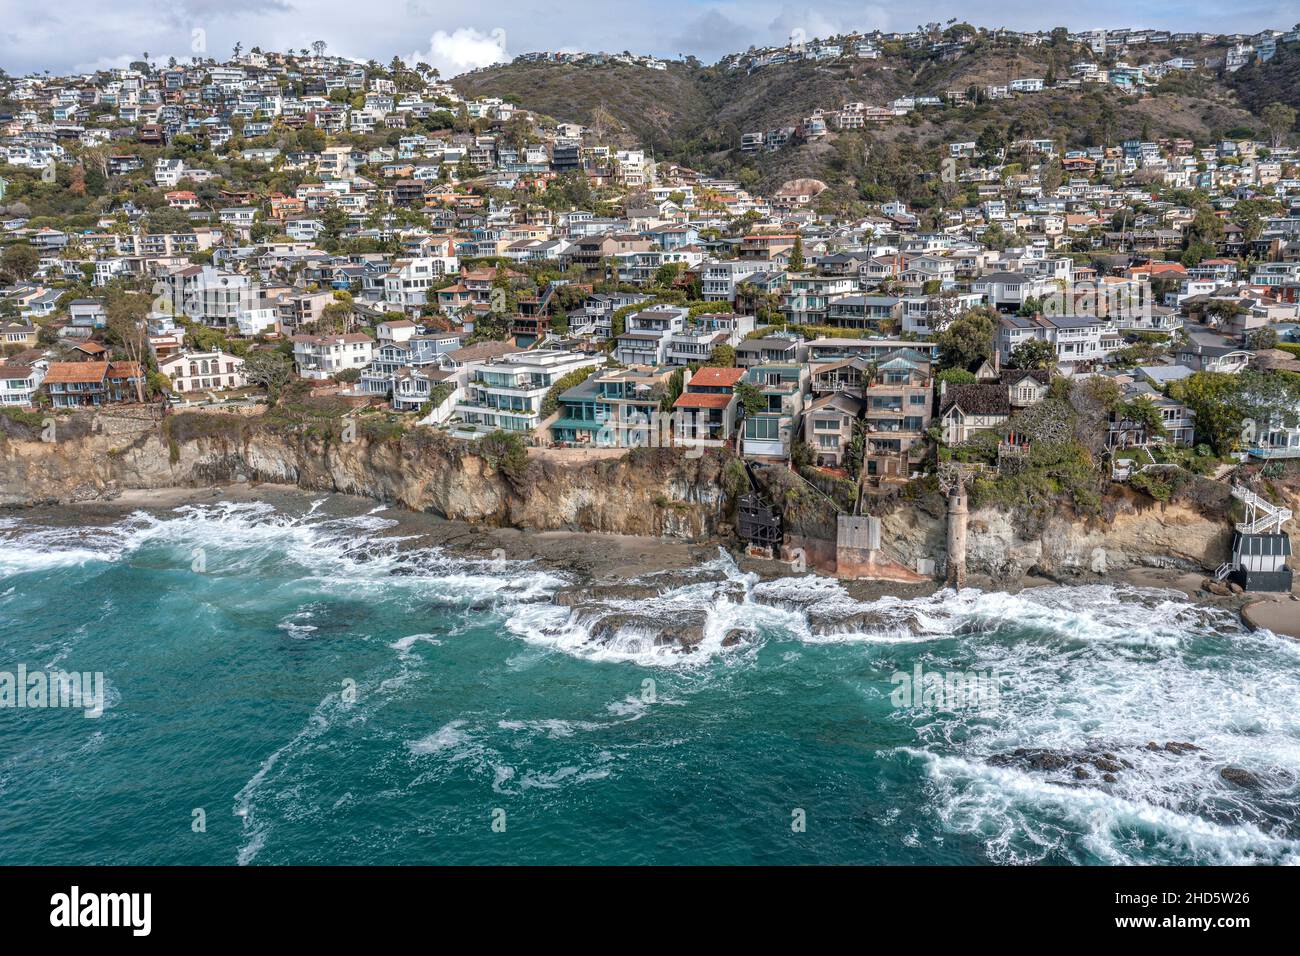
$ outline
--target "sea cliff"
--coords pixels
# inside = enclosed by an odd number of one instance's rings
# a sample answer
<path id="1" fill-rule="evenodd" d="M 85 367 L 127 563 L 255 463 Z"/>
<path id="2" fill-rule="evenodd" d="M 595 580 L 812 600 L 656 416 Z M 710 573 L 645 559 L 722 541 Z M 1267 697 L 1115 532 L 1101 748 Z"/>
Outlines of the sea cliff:
<path id="1" fill-rule="evenodd" d="M 621 457 L 568 455 L 452 440 L 437 432 L 420 428 L 390 433 L 360 427 L 344 441 L 336 431 L 271 420 L 266 414 L 188 413 L 167 416 L 135 407 L 56 417 L 53 429 L 0 417 L 0 507 L 112 499 L 125 490 L 200 487 L 237 482 L 275 482 L 318 491 L 353 494 L 472 524 L 540 531 L 561 530 L 669 537 L 689 541 L 731 539 L 735 476 L 724 453 L 714 450 L 693 459 L 671 449 L 637 449 Z M 1063 508 L 1029 531 L 1015 514 L 989 506 L 971 511 L 967 563 L 970 572 L 1009 582 L 1033 575 L 1061 580 L 1094 579 L 1141 566 L 1210 571 L 1226 558 L 1232 527 L 1226 516 L 1207 514 L 1185 503 L 1160 503 L 1118 487 L 1111 492 L 1106 518 L 1082 518 Z M 943 559 L 944 521 L 941 509 L 920 507 L 901 499 L 883 509 L 884 540 L 898 559 L 914 567 L 917 558 Z"/>

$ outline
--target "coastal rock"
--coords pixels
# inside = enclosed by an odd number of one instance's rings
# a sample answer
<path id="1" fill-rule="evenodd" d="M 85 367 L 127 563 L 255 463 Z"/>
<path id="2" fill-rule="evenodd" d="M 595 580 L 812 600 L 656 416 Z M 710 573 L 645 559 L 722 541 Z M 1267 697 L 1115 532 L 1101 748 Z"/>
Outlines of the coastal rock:
<path id="1" fill-rule="evenodd" d="M 858 611 L 847 611 L 815 607 L 808 612 L 809 625 L 814 633 L 825 636 L 848 633 L 880 634 L 885 633 L 893 634 L 902 633 L 915 635 L 920 633 L 920 625 L 913 615 L 900 615 L 880 610 L 866 609 Z"/>
<path id="2" fill-rule="evenodd" d="M 650 637 L 656 646 L 676 645 L 683 650 L 693 649 L 703 641 L 705 634 L 706 615 L 702 612 L 686 612 L 675 616 L 671 621 L 636 613 L 607 613 L 586 622 L 590 639 L 598 643 L 609 644 L 616 640 L 621 632 L 633 631 Z"/>
<path id="3" fill-rule="evenodd" d="M 634 630 L 652 633 L 658 632 L 660 624 L 653 618 L 634 614 L 612 613 L 597 618 L 588 624 L 590 639 L 599 643 L 609 643 L 615 639 L 621 630 Z"/>
<path id="4" fill-rule="evenodd" d="M 529 449 L 525 459 L 507 467 L 499 458 L 480 453 L 473 442 L 461 442 L 428 428 L 409 428 L 399 435 L 359 431 L 355 441 L 340 442 L 326 430 L 257 408 L 244 413 L 191 409 L 164 416 L 160 408 L 124 406 L 77 412 L 60 418 L 58 442 L 42 442 L 37 432 L 20 431 L 0 442 L 0 506 L 109 499 L 122 490 L 205 487 L 246 481 L 291 484 L 307 489 L 357 495 L 467 523 L 532 530 L 589 531 L 703 541 L 712 538 L 727 514 L 728 498 L 721 481 L 726 454 L 712 450 L 690 459 L 670 449 L 635 449 L 620 458 L 593 457 L 570 450 Z"/>
<path id="5" fill-rule="evenodd" d="M 1163 751 L 1180 755 L 1201 750 L 1202 748 L 1188 742 L 1181 742 L 1175 741 L 1167 742 L 1162 746 L 1154 741 L 1149 741 L 1146 746 L 1146 749 L 1152 751 Z"/>
<path id="6" fill-rule="evenodd" d="M 1099 771 L 1104 782 L 1113 782 L 1117 779 L 1116 774 L 1133 767 L 1132 763 L 1112 752 L 1092 748 L 1076 751 L 1068 751 L 1046 748 L 1018 748 L 1008 753 L 996 754 L 989 758 L 989 763 L 994 766 L 1005 767 L 1017 767 L 1027 770 L 1051 773 L 1067 770 L 1073 778 L 1078 780 L 1089 779 L 1093 771 Z"/>
<path id="7" fill-rule="evenodd" d="M 556 591 L 552 598 L 552 603 L 558 606 L 575 607 L 603 601 L 642 601 L 659 595 L 659 588 L 653 585 L 628 583 L 624 584 L 590 585 L 581 587 L 567 588 Z"/>
<path id="8" fill-rule="evenodd" d="M 1220 771 L 1220 777 L 1225 781 L 1243 789 L 1256 790 L 1263 788 L 1263 783 L 1258 775 L 1244 768 L 1233 766 L 1227 766 Z"/>
<path id="9" fill-rule="evenodd" d="M 1222 515 L 1204 512 L 1185 502 L 1166 502 L 1155 508 L 1140 495 L 1116 490 L 1106 501 L 1115 514 L 1100 522 L 1072 515 L 1067 508 L 1048 515 L 1034 527 L 1028 527 L 1020 514 L 988 506 L 972 510 L 969 521 L 967 572 L 988 576 L 1001 583 L 1019 582 L 1032 571 L 1055 581 L 1093 581 L 1131 569 L 1152 566 L 1198 570 L 1219 566 L 1228 552 L 1232 528 Z M 942 512 L 933 515 L 914 503 L 882 514 L 882 532 L 906 564 L 944 554 L 945 526 Z M 1300 501 L 1292 494 L 1287 505 L 1300 514 Z"/>

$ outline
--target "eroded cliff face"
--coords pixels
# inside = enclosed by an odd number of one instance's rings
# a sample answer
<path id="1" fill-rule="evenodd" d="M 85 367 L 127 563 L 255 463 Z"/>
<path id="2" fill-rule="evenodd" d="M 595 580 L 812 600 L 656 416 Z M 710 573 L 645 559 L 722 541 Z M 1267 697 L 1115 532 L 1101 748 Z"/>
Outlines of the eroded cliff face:
<path id="1" fill-rule="evenodd" d="M 1228 558 L 1233 526 L 1227 518 L 1209 516 L 1181 503 L 1162 504 L 1140 496 L 1122 493 L 1113 503 L 1113 519 L 1084 519 L 1064 510 L 1048 517 L 1036 534 L 1026 534 L 1011 513 L 989 508 L 973 509 L 969 518 L 968 571 L 1011 582 L 1030 572 L 1057 579 L 1085 578 L 1142 566 L 1212 570 Z M 922 557 L 940 558 L 945 549 L 945 520 L 915 508 L 901 508 L 883 517 L 883 531 L 886 539 L 909 561 Z M 1293 520 L 1290 533 L 1300 532 Z"/>
<path id="2" fill-rule="evenodd" d="M 291 484 L 314 490 L 355 494 L 462 521 L 533 530 L 571 530 L 672 537 L 693 540 L 729 535 L 729 503 L 722 479 L 724 460 L 714 452 L 692 460 L 670 450 L 641 449 L 622 457 L 564 462 L 530 454 L 525 467 L 507 467 L 471 443 L 455 442 L 421 429 L 383 440 L 359 434 L 350 443 L 304 428 L 275 428 L 254 417 L 245 422 L 228 415 L 175 417 L 168 425 L 135 409 L 59 418 L 49 441 L 35 427 L 20 429 L 0 419 L 0 505 L 18 506 L 113 497 L 119 490 L 203 486 L 248 480 Z M 1013 514 L 989 508 L 975 509 L 969 519 L 968 571 L 1012 582 L 1030 572 L 1062 579 L 1095 577 L 1137 566 L 1164 566 L 1211 570 L 1227 558 L 1232 524 L 1178 503 L 1162 505 L 1137 495 L 1118 491 L 1108 519 L 1081 519 L 1066 510 L 1053 514 L 1030 533 Z M 918 558 L 944 559 L 945 518 L 901 501 L 883 519 L 884 538 L 893 554 L 911 567 Z M 1300 514 L 1300 499 L 1289 505 Z"/>
<path id="3" fill-rule="evenodd" d="M 191 420 L 185 428 L 169 428 L 161 421 L 101 413 L 57 420 L 52 440 L 43 442 L 37 434 L 8 434 L 0 445 L 0 505 L 27 505 L 113 497 L 121 489 L 203 486 L 243 480 L 285 483 L 316 490 L 360 495 L 457 520 L 535 530 L 577 530 L 701 539 L 716 534 L 725 520 L 726 502 L 720 479 L 723 461 L 716 453 L 689 460 L 666 450 L 640 449 L 620 459 L 601 458 L 570 463 L 532 456 L 510 468 L 476 451 L 473 444 L 454 442 L 420 429 L 385 441 L 360 433 L 347 442 L 306 429 L 277 429 L 227 416 Z"/>

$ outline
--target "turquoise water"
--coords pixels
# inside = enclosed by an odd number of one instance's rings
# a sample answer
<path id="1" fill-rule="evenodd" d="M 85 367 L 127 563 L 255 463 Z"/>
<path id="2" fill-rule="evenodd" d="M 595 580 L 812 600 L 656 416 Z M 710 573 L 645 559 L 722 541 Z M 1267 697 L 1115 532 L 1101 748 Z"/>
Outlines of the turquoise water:
<path id="1" fill-rule="evenodd" d="M 39 512 L 0 517 L 0 670 L 101 671 L 109 685 L 101 718 L 70 709 L 0 709 L 0 864 L 323 864 L 1276 863 L 1299 859 L 1300 655 L 1292 641 L 1243 631 L 1231 616 L 1162 591 L 1096 586 L 855 603 L 834 582 L 811 577 L 758 583 L 720 556 L 687 581 L 665 579 L 665 594 L 607 609 L 663 622 L 691 610 L 707 613 L 706 640 L 690 654 L 659 645 L 635 626 L 592 632 L 600 612 L 552 606 L 548 596 L 572 580 L 530 564 L 465 560 L 395 538 L 391 516 L 325 500 L 290 514 L 267 505 L 215 503 L 84 527 L 53 523 Z M 894 706 L 892 674 L 997 670 L 1001 692 L 979 709 Z M 1019 747 L 1110 750 L 1128 765 L 1110 783 L 995 760 Z M 1218 777 L 1225 765 L 1256 773 L 1258 789 L 1237 788 Z M 1147 741 L 1191 742 L 1201 749 L 1184 755 L 1147 749 Z"/>

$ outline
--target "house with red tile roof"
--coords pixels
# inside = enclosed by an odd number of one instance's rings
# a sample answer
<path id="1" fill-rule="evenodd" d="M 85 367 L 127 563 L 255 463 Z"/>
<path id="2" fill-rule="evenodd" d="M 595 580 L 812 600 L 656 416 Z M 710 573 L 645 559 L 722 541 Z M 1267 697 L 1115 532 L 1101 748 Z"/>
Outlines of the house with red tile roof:
<path id="1" fill-rule="evenodd" d="M 706 367 L 692 374 L 690 369 L 683 370 L 683 391 L 674 402 L 674 434 L 679 442 L 695 440 L 716 444 L 730 440 L 735 431 L 738 403 L 735 387 L 744 375 L 744 369 Z"/>
<path id="2" fill-rule="evenodd" d="M 42 385 L 56 408 L 94 407 L 110 403 L 138 401 L 137 387 L 143 377 L 139 364 L 131 362 L 78 361 L 74 362 L 51 362 Z"/>

